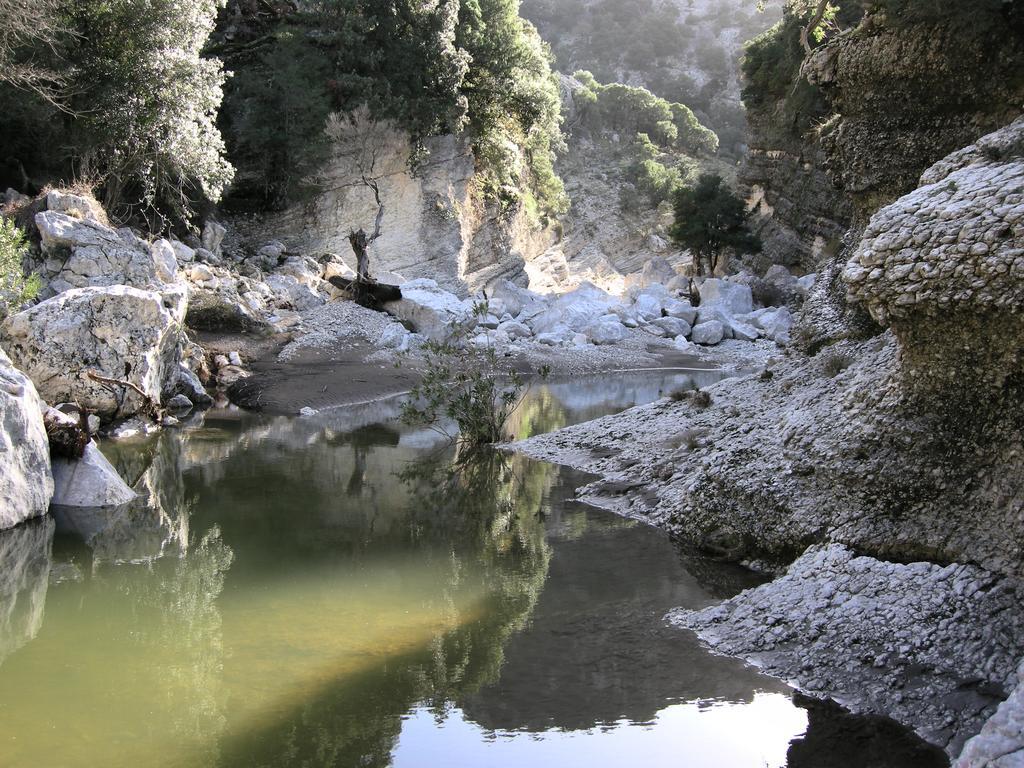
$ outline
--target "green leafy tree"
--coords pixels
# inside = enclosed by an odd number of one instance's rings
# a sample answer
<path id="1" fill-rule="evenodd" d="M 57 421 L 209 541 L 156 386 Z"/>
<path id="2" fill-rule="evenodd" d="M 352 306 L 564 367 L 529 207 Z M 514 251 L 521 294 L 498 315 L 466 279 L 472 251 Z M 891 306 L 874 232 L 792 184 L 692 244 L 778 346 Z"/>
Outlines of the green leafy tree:
<path id="1" fill-rule="evenodd" d="M 674 199 L 675 220 L 671 230 L 672 239 L 681 246 L 692 250 L 697 274 L 714 274 L 726 249 L 755 251 L 760 249 L 760 240 L 748 230 L 746 224 L 747 215 L 744 204 L 729 188 L 720 176 L 712 174 L 702 174 L 693 187 L 682 187 L 676 193 Z"/>
<path id="2" fill-rule="evenodd" d="M 9 220 L 0 216 L 0 320 L 12 311 L 17 311 L 22 305 L 36 296 L 41 286 L 39 276 L 34 274 L 26 277 L 23 271 L 23 260 L 28 248 L 24 233 Z"/>
<path id="3" fill-rule="evenodd" d="M 99 181 L 104 204 L 117 219 L 138 212 L 156 214 L 153 224 L 165 224 L 165 213 L 182 220 L 191 213 L 191 202 L 202 195 L 216 202 L 233 176 L 216 123 L 225 75 L 220 60 L 204 58 L 201 54 L 224 0 L 89 0 L 68 5 L 70 24 L 75 33 L 68 56 L 75 66 L 73 109 L 77 115 L 73 133 L 75 151 L 81 159 L 78 170 L 86 178 Z"/>
<path id="4" fill-rule="evenodd" d="M 266 44 L 250 66 L 238 69 L 228 87 L 225 102 L 224 131 L 230 156 L 240 169 L 231 192 L 235 200 L 249 197 L 273 209 L 279 209 L 315 190 L 314 176 L 327 160 L 329 147 L 324 127 L 333 107 L 329 86 L 330 74 L 329 60 L 302 27 L 286 24 Z"/>

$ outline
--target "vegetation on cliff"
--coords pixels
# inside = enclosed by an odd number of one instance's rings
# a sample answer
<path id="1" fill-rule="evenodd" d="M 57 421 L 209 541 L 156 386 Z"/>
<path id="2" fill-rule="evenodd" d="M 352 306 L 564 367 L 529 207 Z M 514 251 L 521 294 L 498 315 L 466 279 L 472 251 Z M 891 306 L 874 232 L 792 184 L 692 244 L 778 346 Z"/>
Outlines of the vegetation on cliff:
<path id="1" fill-rule="evenodd" d="M 730 41 L 750 39 L 772 24 L 771 15 L 759 13 L 754 0 L 692 0 L 688 3 L 659 0 L 523 0 L 523 14 L 536 24 L 545 40 L 551 43 L 559 70 L 566 73 L 580 68 L 593 72 L 599 81 L 641 85 L 671 102 L 683 102 L 696 112 L 701 122 L 714 130 L 721 138 L 722 152 L 735 158 L 741 151 L 744 140 L 744 117 L 738 98 L 735 73 L 736 51 Z M 780 3 L 774 0 L 769 4 L 774 13 Z"/>
<path id="2" fill-rule="evenodd" d="M 119 218 L 142 214 L 159 227 L 159 213 L 181 216 L 190 211 L 190 202 L 202 196 L 216 201 L 232 178 L 232 168 L 224 153 L 224 143 L 215 125 L 225 74 L 219 61 L 200 55 L 213 27 L 220 3 L 215 0 L 169 0 L 104 2 L 55 0 L 48 7 L 47 25 L 34 34 L 27 31 L 12 42 L 9 57 L 23 68 L 35 69 L 37 88 L 25 87 L 25 82 L 0 82 L 0 141 L 6 148 L 4 176 L 21 189 L 55 180 L 84 180 L 100 189 L 105 207 Z"/>
<path id="3" fill-rule="evenodd" d="M 376 119 L 387 119 L 408 132 L 417 148 L 429 136 L 467 131 L 472 138 L 484 193 L 491 198 L 518 198 L 524 182 L 516 173 L 523 170 L 531 193 L 544 213 L 557 213 L 565 208 L 564 192 L 552 169 L 553 153 L 560 140 L 558 93 L 546 50 L 532 26 L 519 18 L 517 0 L 451 0 L 430 4 L 411 1 L 328 0 L 278 14 L 269 21 L 245 17 L 222 30 L 215 47 L 239 73 L 229 87 L 223 121 L 233 157 L 243 176 L 236 195 L 254 197 L 263 205 L 282 207 L 316 186 L 316 171 L 325 162 L 330 147 L 322 129 L 331 113 L 347 113 L 365 105 Z M 526 169 L 511 155 L 523 152 Z"/>
<path id="4" fill-rule="evenodd" d="M 107 208 L 119 221 L 145 214 L 154 228 L 187 217 L 198 203 L 220 199 L 238 167 L 236 195 L 255 199 L 260 207 L 280 207 L 298 199 L 301 188 L 312 186 L 330 147 L 324 131 L 329 115 L 367 107 L 375 118 L 389 120 L 408 132 L 416 146 L 429 135 L 466 132 L 472 137 L 483 195 L 515 203 L 527 195 L 539 213 L 554 214 L 567 207 L 563 188 L 553 170 L 553 152 L 560 142 L 558 87 L 549 65 L 549 53 L 531 25 L 520 18 L 518 0 L 446 0 L 428 4 L 407 0 L 329 0 L 285 8 L 259 3 L 255 8 L 217 0 L 119 0 L 115 2 L 52 0 L 52 23 L 34 31 L 21 24 L 0 42 L 0 63 L 7 65 L 0 79 L 0 140 L 6 149 L 1 181 L 29 191 L 52 181 L 83 181 L 98 189 Z"/>

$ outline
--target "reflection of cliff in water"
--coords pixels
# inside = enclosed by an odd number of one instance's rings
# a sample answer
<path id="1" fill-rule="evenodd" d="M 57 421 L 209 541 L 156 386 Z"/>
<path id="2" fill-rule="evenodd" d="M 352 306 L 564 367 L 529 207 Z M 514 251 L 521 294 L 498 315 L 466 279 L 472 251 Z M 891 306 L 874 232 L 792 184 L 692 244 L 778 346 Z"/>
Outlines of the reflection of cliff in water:
<path id="1" fill-rule="evenodd" d="M 943 768 L 949 765 L 949 759 L 943 750 L 924 741 L 910 730 L 885 717 L 869 715 L 853 715 L 832 702 L 819 700 L 796 693 L 793 700 L 808 712 L 808 727 L 805 735 L 792 741 L 787 754 L 787 768 Z"/>
<path id="2" fill-rule="evenodd" d="M 699 609 L 714 602 L 706 589 L 685 570 L 674 548 L 645 526 L 579 507 L 548 519 L 548 526 L 558 537 L 544 589 L 528 627 L 509 641 L 499 681 L 460 701 L 468 718 L 491 730 L 584 730 L 621 721 L 647 722 L 668 705 L 676 701 L 751 702 L 756 691 L 787 691 L 785 686 L 744 667 L 739 661 L 709 655 L 692 635 L 667 626 L 662 618 L 672 607 L 685 606 Z M 566 473 L 551 497 L 568 498 L 581 479 Z M 749 585 L 749 575 L 733 567 L 733 593 Z"/>
<path id="3" fill-rule="evenodd" d="M 52 519 L 45 518 L 25 523 L 13 529 L 0 532 L 0 662 L 34 638 L 42 625 L 51 564 L 51 547 L 54 525 Z"/>

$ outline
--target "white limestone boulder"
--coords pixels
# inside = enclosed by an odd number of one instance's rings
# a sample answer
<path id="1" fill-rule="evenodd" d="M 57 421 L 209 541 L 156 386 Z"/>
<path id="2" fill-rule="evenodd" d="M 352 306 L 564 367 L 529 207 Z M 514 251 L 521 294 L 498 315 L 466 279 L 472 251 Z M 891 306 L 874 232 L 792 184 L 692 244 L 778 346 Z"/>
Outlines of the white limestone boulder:
<path id="1" fill-rule="evenodd" d="M 763 336 L 774 341 L 777 336 L 789 333 L 794 321 L 793 313 L 787 307 L 771 307 L 755 311 L 745 318 L 748 323 L 761 330 Z"/>
<path id="2" fill-rule="evenodd" d="M 94 442 L 89 442 L 81 459 L 53 458 L 54 492 L 52 502 L 55 506 L 70 507 L 104 507 L 119 506 L 133 501 L 137 495 L 124 482 L 115 469 L 100 451 Z"/>
<path id="3" fill-rule="evenodd" d="M 614 344 L 622 341 L 628 337 L 628 328 L 614 315 L 607 315 L 600 318 L 586 329 L 585 334 L 594 344 L 603 345 Z"/>
<path id="4" fill-rule="evenodd" d="M 325 299 L 315 290 L 292 275 L 276 273 L 267 276 L 265 280 L 266 285 L 273 291 L 277 305 L 283 308 L 292 308 L 300 312 L 315 308 L 326 303 Z"/>
<path id="5" fill-rule="evenodd" d="M 517 339 L 528 338 L 533 335 L 531 329 L 526 324 L 513 320 L 503 322 L 498 326 L 498 330 L 503 332 L 512 339 Z"/>
<path id="6" fill-rule="evenodd" d="M 42 274 L 48 283 L 50 293 L 58 293 L 75 288 L 121 285 L 158 290 L 179 282 L 178 263 L 172 244 L 165 240 L 158 240 L 151 244 L 139 238 L 127 229 L 114 230 L 94 220 L 75 218 L 59 211 L 47 210 L 36 214 L 35 222 L 40 234 L 43 257 Z"/>
<path id="7" fill-rule="evenodd" d="M 670 317 L 682 319 L 688 324 L 692 326 L 696 320 L 697 314 L 697 309 L 691 305 L 689 301 L 685 301 L 677 299 L 672 299 L 664 304 L 663 308 L 664 314 Z"/>
<path id="8" fill-rule="evenodd" d="M 542 307 L 545 303 L 544 297 L 527 289 L 517 285 L 506 279 L 502 279 L 497 281 L 485 291 L 490 301 L 500 302 L 507 313 L 514 317 L 519 316 L 524 310 Z"/>
<path id="9" fill-rule="evenodd" d="M 667 316 L 651 320 L 651 325 L 661 328 L 667 337 L 688 336 L 691 331 L 691 325 L 683 319 Z"/>
<path id="10" fill-rule="evenodd" d="M 599 318 L 609 313 L 617 303 L 616 299 L 606 292 L 590 283 L 584 282 L 575 289 L 554 299 L 544 311 L 529 320 L 528 323 L 536 334 L 550 333 L 558 326 L 563 326 L 580 333 Z"/>
<path id="11" fill-rule="evenodd" d="M 398 319 L 412 325 L 416 332 L 434 340 L 443 340 L 448 338 L 453 332 L 471 322 L 473 318 L 472 313 L 457 296 L 440 288 L 435 280 L 422 278 L 407 282 L 401 285 L 402 299 L 384 304 L 387 312 Z"/>
<path id="12" fill-rule="evenodd" d="M 44 514 L 48 508 L 53 491 L 49 445 L 42 418 L 43 404 L 31 380 L 15 367 L 4 352 L 0 349 L 0 529 L 10 528 L 30 518 Z"/>
<path id="13" fill-rule="evenodd" d="M 110 378 L 130 381 L 156 402 L 177 383 L 182 340 L 181 329 L 185 311 L 184 293 L 160 293 L 123 286 L 72 289 L 7 318 L 0 327 L 0 331 L 12 360 L 36 383 L 40 395 L 49 402 L 75 402 L 105 418 L 123 417 L 136 413 L 144 404 L 143 397 L 131 390 L 99 383 L 87 377 L 89 370 Z"/>
<path id="14" fill-rule="evenodd" d="M 701 307 L 717 307 L 727 314 L 732 315 L 749 314 L 753 309 L 752 291 L 749 286 L 714 278 L 703 281 L 699 288 L 701 300 Z"/>
<path id="15" fill-rule="evenodd" d="M 716 345 L 722 341 L 725 337 L 725 329 L 721 322 L 714 320 L 706 322 L 700 323 L 692 328 L 691 337 L 691 341 L 695 344 L 710 346 Z"/>

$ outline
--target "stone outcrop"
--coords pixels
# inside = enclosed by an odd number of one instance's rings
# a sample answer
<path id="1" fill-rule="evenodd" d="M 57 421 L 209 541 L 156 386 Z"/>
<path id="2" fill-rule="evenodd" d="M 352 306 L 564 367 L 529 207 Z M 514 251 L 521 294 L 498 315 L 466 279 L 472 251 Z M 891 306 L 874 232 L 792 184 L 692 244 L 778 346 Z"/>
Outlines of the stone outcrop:
<path id="1" fill-rule="evenodd" d="M 997 711 L 986 723 L 979 734 L 969 741 L 958 759 L 954 764 L 954 768 L 1012 768 L 1024 764 L 1024 662 L 1017 670 L 1018 684 L 1011 694 L 999 707 Z"/>
<path id="2" fill-rule="evenodd" d="M 31 380 L 14 366 L 4 352 L 0 349 L 0 529 L 9 528 L 46 512 L 54 488 L 48 442 L 42 416 L 43 404 Z"/>
<path id="3" fill-rule="evenodd" d="M 36 214 L 35 223 L 40 235 L 43 259 L 41 272 L 47 283 L 47 294 L 53 295 L 72 288 L 122 285 L 158 289 L 178 281 L 176 258 L 171 244 L 166 239 L 148 243 L 128 229 L 114 230 L 93 219 L 80 219 L 58 211 L 47 210 Z"/>
<path id="4" fill-rule="evenodd" d="M 433 340 L 442 341 L 446 339 L 455 331 L 469 323 L 472 318 L 471 309 L 454 295 L 440 288 L 436 281 L 424 278 L 405 283 L 401 286 L 402 300 L 385 303 L 385 308 L 388 313 L 411 326 L 417 332 Z"/>
<path id="5" fill-rule="evenodd" d="M 887 714 L 915 728 L 926 740 L 943 747 L 956 757 L 968 736 L 979 731 L 1002 699 L 1017 683 L 1017 662 L 1024 653 L 1024 616 L 1016 609 L 1024 595 L 1011 579 L 999 578 L 973 565 L 896 564 L 861 556 L 839 545 L 812 548 L 791 565 L 785 576 L 708 609 L 676 612 L 674 620 L 726 653 L 741 656 L 772 675 L 797 682 L 816 696 L 837 697 L 856 711 Z"/>
<path id="6" fill-rule="evenodd" d="M 90 442 L 85 449 L 84 455 L 79 459 L 53 458 L 54 493 L 51 504 L 67 507 L 87 507 L 92 508 L 118 506 L 129 503 L 137 496 L 124 482 L 110 463 L 99 450 L 95 442 Z"/>
<path id="7" fill-rule="evenodd" d="M 852 214 L 850 203 L 823 171 L 823 153 L 812 136 L 802 142 L 779 142 L 764 125 L 769 118 L 754 109 L 748 113 L 751 147 L 741 166 L 739 181 L 745 192 L 748 208 L 752 214 L 752 226 L 762 240 L 763 248 L 759 263 L 784 265 L 803 271 L 813 271 L 839 249 L 845 230 L 849 227 Z"/>
<path id="8" fill-rule="evenodd" d="M 968 378 L 973 388 L 1002 389 L 1008 378 L 1020 372 L 1024 321 L 1019 309 L 1024 302 L 1024 118 L 939 162 L 924 174 L 919 188 L 873 215 L 863 239 L 844 270 L 850 301 L 863 304 L 879 324 L 891 325 L 901 343 L 903 371 L 915 387 L 939 388 L 944 394 L 962 388 Z"/>
<path id="9" fill-rule="evenodd" d="M 374 191 L 360 180 L 365 176 L 376 180 L 385 209 L 380 237 L 370 249 L 371 273 L 396 272 L 409 279 L 430 278 L 447 290 L 464 295 L 500 278 L 525 279 L 524 264 L 550 247 L 555 235 L 539 226 L 522 205 L 501 213 L 495 204 L 483 204 L 475 188 L 475 161 L 467 137 L 441 136 L 425 140 L 423 157 L 412 170 L 413 147 L 408 135 L 390 124 L 370 121 L 363 112 L 356 112 L 353 122 L 338 121 L 332 125 L 334 140 L 332 158 L 322 174 L 322 191 L 308 203 L 298 204 L 281 213 L 268 215 L 256 223 L 240 219 L 233 222 L 245 248 L 255 249 L 273 235 L 300 252 L 316 255 L 328 253 L 352 256 L 347 234 L 356 229 L 372 230 L 377 211 Z"/>
<path id="10" fill-rule="evenodd" d="M 159 293 L 120 285 L 110 287 L 94 287 L 69 290 L 6 319 L 0 329 L 12 359 L 35 382 L 41 396 L 50 402 L 75 402 L 107 419 L 131 415 L 147 405 L 145 398 L 132 389 L 106 384 L 90 379 L 87 374 L 92 371 L 108 378 L 128 381 L 140 388 L 151 401 L 159 403 L 164 393 L 177 384 L 182 338 L 181 329 L 185 313 L 184 291 Z"/>
<path id="11" fill-rule="evenodd" d="M 762 664 L 810 689 L 896 716 L 954 755 L 1016 684 L 1015 669 L 1021 655 L 1020 598 L 1014 591 L 1024 575 L 1024 438 L 1024 373 L 1020 368 L 1019 284 L 1022 120 L 938 162 L 921 180 L 922 186 L 878 213 L 861 240 L 852 245 L 845 275 L 827 272 L 817 299 L 842 291 L 893 328 L 866 339 L 831 340 L 809 354 L 776 361 L 759 375 L 710 387 L 703 396 L 666 401 L 525 442 L 524 449 L 535 457 L 565 461 L 605 478 L 583 490 L 585 499 L 660 523 L 721 557 L 776 567 L 797 558 L 787 577 L 686 622 L 716 646 Z M 1011 707 L 989 729 L 994 739 L 1011 738 L 1017 711 Z M 802 322 L 819 319 L 813 293 Z M 795 604 L 813 607 L 813 613 L 791 610 Z"/>

